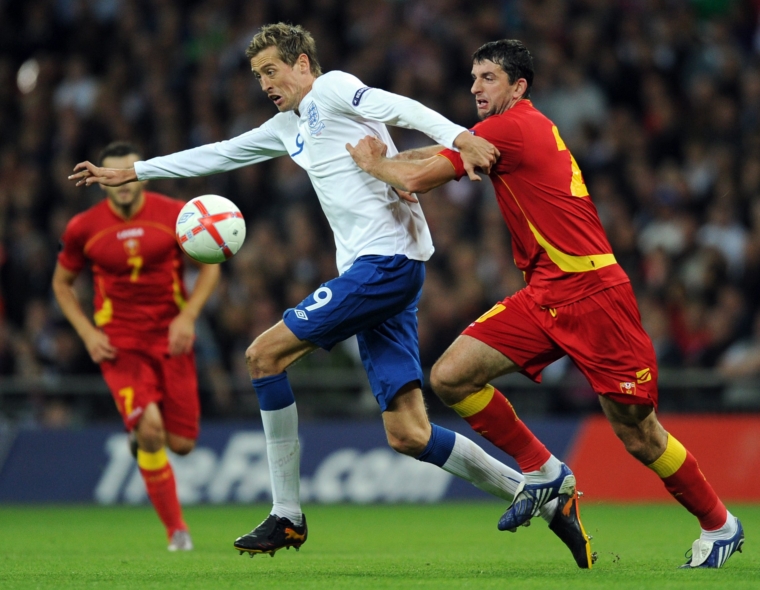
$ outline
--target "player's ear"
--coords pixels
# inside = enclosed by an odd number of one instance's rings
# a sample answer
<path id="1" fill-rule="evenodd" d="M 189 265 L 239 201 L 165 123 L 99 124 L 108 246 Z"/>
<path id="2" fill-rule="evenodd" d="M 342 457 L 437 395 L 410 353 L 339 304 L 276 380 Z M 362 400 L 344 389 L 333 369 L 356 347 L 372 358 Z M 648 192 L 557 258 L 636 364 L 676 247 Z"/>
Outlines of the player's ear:
<path id="1" fill-rule="evenodd" d="M 305 53 L 301 53 L 298 58 L 298 62 L 299 68 L 302 73 L 308 73 L 310 70 L 310 62 L 308 57 Z"/>
<path id="2" fill-rule="evenodd" d="M 515 93 L 519 98 L 523 98 L 527 92 L 528 86 L 527 80 L 524 78 L 518 78 L 517 85 L 515 89 Z"/>

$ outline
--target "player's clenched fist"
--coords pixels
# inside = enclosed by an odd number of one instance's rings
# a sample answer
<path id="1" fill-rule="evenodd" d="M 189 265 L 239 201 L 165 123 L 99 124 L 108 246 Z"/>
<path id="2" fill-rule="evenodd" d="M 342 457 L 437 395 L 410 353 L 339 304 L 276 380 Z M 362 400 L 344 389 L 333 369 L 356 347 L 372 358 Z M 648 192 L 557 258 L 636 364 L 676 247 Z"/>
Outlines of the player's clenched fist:
<path id="1" fill-rule="evenodd" d="M 74 169 L 74 173 L 67 178 L 75 182 L 77 187 L 84 185 L 89 186 L 94 183 L 98 183 L 102 185 L 114 187 L 133 182 L 138 180 L 134 168 L 118 169 L 99 167 L 88 161 L 77 163 Z"/>

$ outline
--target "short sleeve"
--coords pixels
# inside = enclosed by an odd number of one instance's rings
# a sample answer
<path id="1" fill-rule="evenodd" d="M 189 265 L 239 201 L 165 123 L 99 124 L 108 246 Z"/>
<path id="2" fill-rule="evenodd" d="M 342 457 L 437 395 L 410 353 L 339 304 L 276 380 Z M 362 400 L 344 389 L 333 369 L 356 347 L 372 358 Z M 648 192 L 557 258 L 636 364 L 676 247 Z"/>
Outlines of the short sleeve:
<path id="1" fill-rule="evenodd" d="M 460 153 L 456 151 L 447 148 L 437 154 L 437 156 L 442 157 L 448 160 L 454 168 L 456 174 L 455 178 L 458 182 L 466 173 Z"/>
<path id="2" fill-rule="evenodd" d="M 79 273 L 85 266 L 87 262 L 84 252 L 85 238 L 81 230 L 81 218 L 77 216 L 69 222 L 60 241 L 60 250 L 58 256 L 58 263 L 68 270 L 74 273 Z"/>
<path id="3" fill-rule="evenodd" d="M 492 116 L 474 126 L 470 131 L 475 135 L 492 143 L 500 151 L 500 156 L 496 166 L 492 168 L 492 173 L 510 174 L 519 164 L 522 158 L 523 150 L 523 136 L 519 125 L 511 117 Z M 466 174 L 460 153 L 450 149 L 446 149 L 437 154 L 449 160 L 455 169 L 457 181 Z"/>

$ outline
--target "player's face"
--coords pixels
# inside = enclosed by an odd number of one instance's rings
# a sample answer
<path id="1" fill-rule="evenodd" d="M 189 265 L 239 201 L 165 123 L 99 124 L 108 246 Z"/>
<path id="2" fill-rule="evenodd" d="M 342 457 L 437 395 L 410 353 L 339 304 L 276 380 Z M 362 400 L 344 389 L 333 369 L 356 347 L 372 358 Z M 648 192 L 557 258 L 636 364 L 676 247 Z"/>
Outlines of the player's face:
<path id="1" fill-rule="evenodd" d="M 262 89 L 281 112 L 296 110 L 302 99 L 311 89 L 314 80 L 309 68 L 308 58 L 302 54 L 292 68 L 281 59 L 277 47 L 272 46 L 265 49 L 253 57 L 250 61 L 252 70 Z"/>
<path id="2" fill-rule="evenodd" d="M 473 83 L 471 90 L 476 99 L 476 106 L 478 115 L 481 120 L 495 114 L 501 114 L 515 104 L 522 95 L 521 87 L 526 84 L 525 79 L 521 78 L 510 84 L 509 76 L 500 66 L 489 60 L 485 60 L 479 63 L 474 63 L 472 71 Z"/>
<path id="3" fill-rule="evenodd" d="M 145 182 L 136 181 L 117 187 L 109 187 L 101 185 L 111 203 L 126 213 L 133 212 L 132 209 L 138 207 L 142 199 Z M 108 168 L 124 169 L 133 167 L 135 162 L 140 159 L 138 155 L 134 154 L 130 154 L 125 156 L 104 158 L 102 166 Z"/>

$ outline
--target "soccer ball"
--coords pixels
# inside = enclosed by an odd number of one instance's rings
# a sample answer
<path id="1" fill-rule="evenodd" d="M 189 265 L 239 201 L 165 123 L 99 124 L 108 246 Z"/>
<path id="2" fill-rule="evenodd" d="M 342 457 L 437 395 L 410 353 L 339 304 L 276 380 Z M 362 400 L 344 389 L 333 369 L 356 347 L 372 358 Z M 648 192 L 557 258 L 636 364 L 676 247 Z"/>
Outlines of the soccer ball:
<path id="1" fill-rule="evenodd" d="M 195 198 L 186 203 L 179 213 L 175 228 L 177 241 L 184 252 L 194 259 L 203 263 L 210 264 L 223 262 L 237 253 L 244 241 L 246 234 L 245 222 L 239 209 L 232 201 L 217 195 L 204 195 Z"/>

